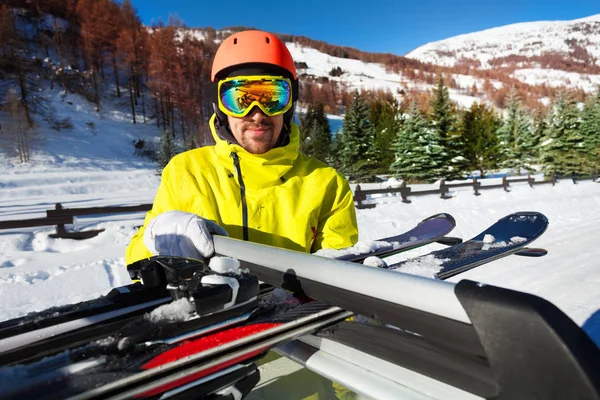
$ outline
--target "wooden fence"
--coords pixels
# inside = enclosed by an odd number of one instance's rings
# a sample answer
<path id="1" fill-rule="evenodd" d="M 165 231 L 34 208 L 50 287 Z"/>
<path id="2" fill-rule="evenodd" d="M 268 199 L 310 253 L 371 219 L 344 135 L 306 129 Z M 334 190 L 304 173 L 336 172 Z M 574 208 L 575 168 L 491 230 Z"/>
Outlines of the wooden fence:
<path id="1" fill-rule="evenodd" d="M 388 194 L 399 194 L 403 203 L 412 203 L 408 196 L 418 196 L 434 194 L 439 194 L 441 199 L 451 199 L 449 192 L 453 189 L 463 187 L 472 187 L 474 195 L 479 196 L 481 190 L 496 189 L 501 188 L 505 191 L 510 191 L 510 184 L 526 182 L 531 188 L 535 185 L 552 184 L 553 186 L 557 183 L 559 179 L 571 179 L 575 185 L 580 180 L 595 180 L 599 177 L 595 175 L 582 177 L 574 175 L 565 177 L 553 176 L 550 180 L 536 181 L 533 177 L 529 176 L 520 178 L 511 178 L 503 177 L 501 183 L 486 185 L 482 184 L 482 181 L 476 178 L 469 182 L 447 183 L 442 178 L 438 189 L 418 190 L 414 190 L 403 182 L 399 187 L 391 188 L 393 187 L 363 190 L 358 184 L 354 192 L 354 198 L 355 204 L 357 209 L 374 208 L 377 204 L 370 201 L 373 195 Z"/>
<path id="2" fill-rule="evenodd" d="M 583 177 L 575 176 L 562 177 L 554 176 L 551 180 L 537 181 L 530 176 L 521 178 L 511 178 L 503 177 L 501 183 L 486 185 L 476 178 L 469 182 L 447 183 L 441 179 L 439 188 L 424 190 L 415 190 L 404 183 L 399 187 L 395 188 L 390 187 L 385 188 L 362 190 L 359 184 L 355 187 L 354 198 L 356 207 L 360 209 L 376 207 L 376 203 L 368 202 L 374 194 L 399 194 L 405 204 L 412 201 L 407 197 L 435 194 L 439 194 L 441 199 L 448 199 L 452 197 L 448 193 L 453 189 L 463 187 L 472 187 L 474 195 L 481 195 L 480 191 L 484 190 L 501 188 L 506 191 L 510 191 L 510 185 L 516 183 L 527 182 L 531 188 L 535 185 L 550 184 L 555 185 L 559 179 L 571 179 L 575 184 L 580 180 L 595 180 L 599 177 L 595 175 Z M 56 232 L 49 237 L 58 238 L 85 239 L 97 236 L 103 229 L 80 231 L 68 231 L 65 226 L 74 224 L 75 217 L 87 215 L 99 215 L 127 213 L 150 211 L 152 204 L 145 204 L 130 206 L 116 206 L 81 208 L 66 208 L 57 202 L 55 209 L 46 211 L 46 217 L 33 219 L 0 221 L 0 230 L 41 226 L 56 226 Z"/>
<path id="3" fill-rule="evenodd" d="M 146 204 L 130 206 L 113 206 L 101 207 L 79 208 L 64 208 L 61 203 L 57 203 L 54 210 L 46 210 L 46 218 L 41 218 L 21 220 L 0 221 L 0 230 L 5 229 L 11 229 L 28 227 L 56 225 L 56 233 L 50 235 L 50 237 L 57 238 L 84 239 L 93 237 L 104 231 L 103 229 L 80 231 L 67 231 L 65 225 L 70 225 L 74 224 L 75 217 L 87 215 L 100 215 L 126 213 L 149 211 L 153 204 Z"/>

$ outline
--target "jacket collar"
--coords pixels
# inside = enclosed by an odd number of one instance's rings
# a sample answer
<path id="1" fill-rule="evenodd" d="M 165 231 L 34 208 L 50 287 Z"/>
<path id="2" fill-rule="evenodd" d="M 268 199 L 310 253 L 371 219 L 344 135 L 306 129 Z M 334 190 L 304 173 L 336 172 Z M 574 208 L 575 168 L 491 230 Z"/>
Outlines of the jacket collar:
<path id="1" fill-rule="evenodd" d="M 263 154 L 253 154 L 248 152 L 238 144 L 231 143 L 219 137 L 216 131 L 215 124 L 216 115 L 214 113 L 209 122 L 211 132 L 216 143 L 214 149 L 218 157 L 219 164 L 231 172 L 237 177 L 232 156 L 232 152 L 238 155 L 240 162 L 240 167 L 244 181 L 246 187 L 256 189 L 273 186 L 281 183 L 284 175 L 292 168 L 295 161 L 298 156 L 299 148 L 299 130 L 296 124 L 291 123 L 290 142 L 285 146 L 274 148 Z"/>

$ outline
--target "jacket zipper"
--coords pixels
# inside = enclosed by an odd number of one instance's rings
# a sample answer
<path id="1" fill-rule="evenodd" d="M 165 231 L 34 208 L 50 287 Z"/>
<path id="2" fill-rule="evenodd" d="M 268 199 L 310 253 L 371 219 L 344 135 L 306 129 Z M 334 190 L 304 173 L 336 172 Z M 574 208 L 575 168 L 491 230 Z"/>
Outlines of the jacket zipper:
<path id="1" fill-rule="evenodd" d="M 243 234 L 243 239 L 248 242 L 248 213 L 246 199 L 245 189 L 245 185 L 242 176 L 240 164 L 238 154 L 232 151 L 230 155 L 233 158 L 234 166 L 236 170 L 240 187 L 242 210 Z"/>

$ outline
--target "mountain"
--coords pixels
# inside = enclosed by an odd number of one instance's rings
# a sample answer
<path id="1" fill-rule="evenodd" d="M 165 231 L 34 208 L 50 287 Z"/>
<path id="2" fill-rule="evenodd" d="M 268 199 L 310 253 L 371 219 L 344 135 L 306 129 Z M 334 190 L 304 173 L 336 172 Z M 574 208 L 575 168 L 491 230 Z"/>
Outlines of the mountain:
<path id="1" fill-rule="evenodd" d="M 600 83 L 600 13 L 589 17 L 568 21 L 544 21 L 513 24 L 457 36 L 440 41 L 429 43 L 410 52 L 405 56 L 423 62 L 451 68 L 468 65 L 477 70 L 494 71 L 532 86 L 562 87 L 582 90 L 587 93 L 595 91 Z"/>
<path id="2" fill-rule="evenodd" d="M 457 36 L 424 45 L 410 52 L 406 56 L 423 62 L 444 66 L 454 66 L 458 63 L 467 60 L 478 62 L 482 68 L 493 68 L 498 66 L 498 60 L 507 59 L 512 56 L 535 57 L 551 54 L 561 55 L 576 62 L 590 62 L 600 67 L 600 13 L 590 17 L 568 21 L 547 21 L 518 23 Z"/>

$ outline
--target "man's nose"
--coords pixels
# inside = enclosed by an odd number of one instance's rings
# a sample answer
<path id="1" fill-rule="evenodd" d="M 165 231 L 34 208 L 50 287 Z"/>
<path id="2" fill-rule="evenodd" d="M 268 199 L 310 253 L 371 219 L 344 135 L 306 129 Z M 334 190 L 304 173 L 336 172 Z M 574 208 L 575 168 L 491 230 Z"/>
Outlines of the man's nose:
<path id="1" fill-rule="evenodd" d="M 248 118 L 256 122 L 259 122 L 267 118 L 267 117 L 264 113 L 258 106 L 254 106 L 247 115 Z"/>

